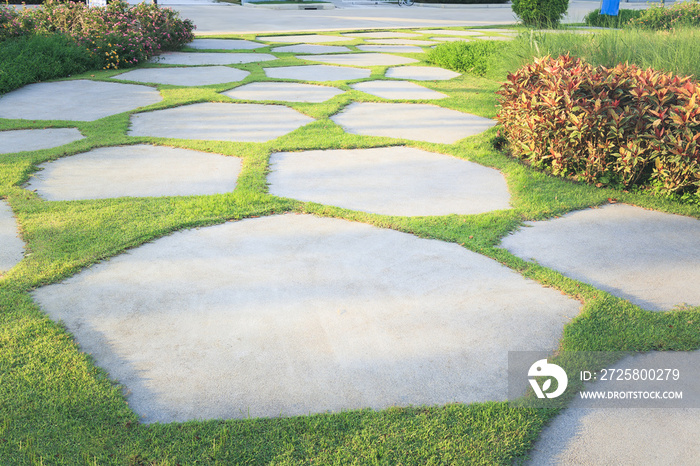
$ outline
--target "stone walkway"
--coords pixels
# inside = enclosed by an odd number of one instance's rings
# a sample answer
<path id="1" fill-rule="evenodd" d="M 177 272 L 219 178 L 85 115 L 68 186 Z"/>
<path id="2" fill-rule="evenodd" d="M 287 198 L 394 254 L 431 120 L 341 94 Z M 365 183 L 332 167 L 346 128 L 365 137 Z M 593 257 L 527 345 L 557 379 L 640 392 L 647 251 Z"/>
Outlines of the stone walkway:
<path id="1" fill-rule="evenodd" d="M 130 406 L 146 422 L 307 414 L 348 409 L 506 400 L 507 351 L 556 350 L 564 325 L 578 314 L 582 303 L 524 277 L 493 260 L 456 245 L 340 219 L 288 214 L 246 220 L 174 233 L 93 266 L 64 281 L 37 289 L 32 296 L 52 319 L 61 320 L 95 361 L 128 388 Z M 114 76 L 114 82 L 74 81 L 34 84 L 0 97 L 0 118 L 90 121 L 132 110 L 128 136 L 261 143 L 276 139 L 317 120 L 286 106 L 285 102 L 320 104 L 345 94 L 347 87 L 384 101 L 351 103 L 329 118 L 347 133 L 449 145 L 492 128 L 494 121 L 436 105 L 449 95 L 426 88 L 424 82 L 455 79 L 457 72 L 414 64 L 417 60 L 384 52 L 388 46 L 424 49 L 442 40 L 481 37 L 481 32 L 435 29 L 428 32 L 321 34 L 258 36 L 253 40 L 198 39 L 192 46 L 205 51 L 167 54 L 156 63 L 183 65 L 133 70 Z M 503 240 L 503 248 L 651 310 L 667 310 L 678 304 L 699 305 L 700 220 L 612 204 L 529 225 Z M 278 152 L 270 155 L 269 194 L 390 216 L 470 215 L 512 208 L 504 176 L 494 169 L 441 153 L 399 145 L 372 149 Z M 239 158 L 168 147 L 141 144 L 97 149 L 44 163 L 26 186 L 47 201 L 129 197 L 206 195 L 233 191 L 241 166 Z M 150 111 L 136 110 L 162 101 L 156 88 L 117 81 L 188 86 L 231 83 L 221 102 L 197 103 Z M 83 137 L 76 128 L 6 131 L 0 149 L 7 156 L 71 143 Z M 544 435 L 536 451 L 561 453 L 576 442 L 603 448 L 598 427 L 577 428 L 583 418 L 565 416 L 566 428 Z M 22 259 L 22 246 L 9 203 L 0 201 L 0 273 L 8 271 Z M 245 82 L 250 73 L 227 65 L 265 61 L 265 76 L 285 81 Z M 296 53 L 307 65 L 274 67 L 275 53 Z M 594 418 L 600 429 L 612 428 L 627 418 L 610 415 Z M 699 429 L 698 417 L 686 417 L 666 428 Z M 356 53 L 341 43 L 363 38 L 367 53 Z M 388 66 L 384 79 L 370 78 L 370 66 Z M 646 444 L 639 438 L 626 447 L 643 453 Z M 574 457 L 586 464 L 586 448 L 577 447 Z M 274 44 L 272 54 L 253 51 Z M 508 40 L 506 31 L 491 38 Z"/>

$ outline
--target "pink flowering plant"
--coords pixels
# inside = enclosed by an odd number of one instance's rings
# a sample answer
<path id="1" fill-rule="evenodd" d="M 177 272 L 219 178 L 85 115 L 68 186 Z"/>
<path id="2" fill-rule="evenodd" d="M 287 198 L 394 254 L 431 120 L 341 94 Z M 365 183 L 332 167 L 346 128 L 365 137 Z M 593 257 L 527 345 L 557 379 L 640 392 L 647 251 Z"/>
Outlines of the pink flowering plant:
<path id="1" fill-rule="evenodd" d="M 173 9 L 159 7 L 153 4 L 140 4 L 133 7 L 122 1 L 113 1 L 105 7 L 88 7 L 85 3 L 63 2 L 56 0 L 47 0 L 42 7 L 35 10 L 25 10 L 21 15 L 26 22 L 32 24 L 35 32 L 41 34 L 61 33 L 69 36 L 92 52 L 103 64 L 104 69 L 129 67 L 145 61 L 161 52 L 180 48 L 194 38 L 193 31 L 195 27 L 190 20 L 181 20 Z"/>
<path id="2" fill-rule="evenodd" d="M 642 11 L 639 17 L 631 19 L 629 23 L 630 26 L 646 29 L 661 30 L 669 30 L 681 27 L 696 27 L 700 26 L 700 4 L 696 0 L 688 2 L 677 3 L 668 8 L 661 5 L 653 5 Z"/>
<path id="3" fill-rule="evenodd" d="M 33 26 L 30 19 L 19 15 L 16 10 L 5 5 L 0 5 L 0 42 L 10 38 L 17 37 L 30 34 Z"/>

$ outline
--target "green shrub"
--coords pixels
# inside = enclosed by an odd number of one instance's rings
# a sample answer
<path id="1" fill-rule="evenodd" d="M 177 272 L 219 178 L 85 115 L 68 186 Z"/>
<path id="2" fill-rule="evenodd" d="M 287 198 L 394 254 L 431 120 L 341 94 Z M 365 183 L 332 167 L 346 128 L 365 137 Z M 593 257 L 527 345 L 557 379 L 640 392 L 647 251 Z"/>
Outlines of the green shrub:
<path id="1" fill-rule="evenodd" d="M 587 182 L 627 187 L 642 185 L 670 194 L 690 194 L 696 198 L 700 197 L 700 110 L 700 87 L 688 77 L 681 77 L 624 64 L 612 68 L 594 67 L 579 59 L 572 59 L 568 55 L 554 59 L 546 57 L 522 68 L 508 78 L 499 91 L 501 108 L 497 117 L 503 128 L 513 155 L 557 175 L 570 177 Z"/>
<path id="2" fill-rule="evenodd" d="M 8 39 L 0 47 L 0 95 L 30 83 L 63 77 L 93 69 L 97 67 L 97 60 L 88 50 L 74 42 L 71 38 L 56 34 L 49 35 L 31 35 Z"/>
<path id="3" fill-rule="evenodd" d="M 553 27 L 559 24 L 568 9 L 568 0 L 512 0 L 512 10 L 526 26 L 539 27 Z"/>
<path id="4" fill-rule="evenodd" d="M 484 40 L 476 40 L 468 42 L 462 41 L 449 42 L 439 45 L 430 51 L 427 56 L 427 61 L 434 64 L 456 71 L 474 74 L 482 76 L 486 73 L 493 58 L 494 53 L 504 48 L 505 44 L 499 42 L 495 42 Z"/>
<path id="5" fill-rule="evenodd" d="M 0 43 L 6 39 L 31 34 L 33 30 L 33 25 L 30 18 L 19 15 L 16 10 L 5 5 L 0 5 Z"/>
<path id="6" fill-rule="evenodd" d="M 680 27 L 696 27 L 700 26 L 700 3 L 695 1 L 678 3 L 668 8 L 654 5 L 647 9 L 642 11 L 639 17 L 631 20 L 630 25 L 635 27 L 658 30 L 668 30 Z"/>
<path id="7" fill-rule="evenodd" d="M 584 19 L 586 25 L 594 27 L 619 28 L 629 24 L 632 19 L 640 18 L 643 10 L 620 9 L 617 16 L 604 15 L 600 14 L 600 9 L 596 9 L 587 14 Z"/>

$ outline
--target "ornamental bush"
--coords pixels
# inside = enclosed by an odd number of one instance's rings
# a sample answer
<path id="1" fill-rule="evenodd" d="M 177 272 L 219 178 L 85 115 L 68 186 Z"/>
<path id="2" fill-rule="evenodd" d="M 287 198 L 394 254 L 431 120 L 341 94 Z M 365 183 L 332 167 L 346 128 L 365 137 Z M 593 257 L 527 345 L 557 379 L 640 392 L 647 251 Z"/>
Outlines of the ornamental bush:
<path id="1" fill-rule="evenodd" d="M 501 50 L 505 47 L 505 43 L 483 40 L 469 42 L 463 41 L 446 42 L 437 46 L 428 53 L 426 61 L 455 71 L 483 76 L 487 71 L 495 53 Z"/>
<path id="2" fill-rule="evenodd" d="M 520 19 L 524 25 L 534 27 L 554 27 L 560 23 L 568 8 L 568 0 L 512 0 L 512 10 Z"/>
<path id="3" fill-rule="evenodd" d="M 595 9 L 586 15 L 583 22 L 588 26 L 596 27 L 615 28 L 620 28 L 626 25 L 630 24 L 631 20 L 638 18 L 643 14 L 643 10 L 620 9 L 617 16 L 604 15 L 600 13 L 600 9 Z"/>
<path id="4" fill-rule="evenodd" d="M 679 2 L 668 8 L 661 6 L 654 5 L 646 9 L 641 11 L 639 17 L 632 19 L 629 24 L 635 27 L 657 30 L 668 30 L 680 27 L 696 27 L 700 26 L 700 3 L 694 0 L 691 2 Z"/>
<path id="5" fill-rule="evenodd" d="M 573 59 L 567 55 L 556 58 L 544 57 L 510 75 L 499 91 L 501 108 L 497 116 L 504 129 L 512 155 L 554 174 L 592 183 L 625 187 L 639 186 L 648 187 L 669 194 L 689 196 L 700 201 L 700 86 L 690 78 L 624 64 L 612 68 L 594 67 L 580 59 Z"/>

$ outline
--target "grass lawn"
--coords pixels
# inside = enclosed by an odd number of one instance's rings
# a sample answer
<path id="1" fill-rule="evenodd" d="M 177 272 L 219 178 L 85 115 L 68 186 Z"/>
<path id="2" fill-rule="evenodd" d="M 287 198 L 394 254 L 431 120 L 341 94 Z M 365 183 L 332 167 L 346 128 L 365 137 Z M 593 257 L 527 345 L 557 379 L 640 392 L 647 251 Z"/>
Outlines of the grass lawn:
<path id="1" fill-rule="evenodd" d="M 97 262 L 177 230 L 276 213 L 301 212 L 356 221 L 454 243 L 499 261 L 522 275 L 584 302 L 581 314 L 566 325 L 559 351 L 648 350 L 692 350 L 700 347 L 700 307 L 654 313 L 534 263 L 526 262 L 497 247 L 501 238 L 528 220 L 552 218 L 570 211 L 606 203 L 611 200 L 700 218 L 700 206 L 683 204 L 668 199 L 593 187 L 549 176 L 529 168 L 498 150 L 497 128 L 450 145 L 347 134 L 328 118 L 354 101 L 386 101 L 351 89 L 346 82 L 323 83 L 347 91 L 323 103 L 283 103 L 318 121 L 268 143 L 234 143 L 126 136 L 130 114 L 124 113 L 92 122 L 0 120 L 0 130 L 57 127 L 78 127 L 86 139 L 53 149 L 0 156 L 0 196 L 11 204 L 28 247 L 25 260 L 0 279 L 0 464 L 118 464 L 141 465 L 215 464 L 509 464 L 526 454 L 542 428 L 558 411 L 516 408 L 505 402 L 363 410 L 289 418 L 234 420 L 142 425 L 125 400 L 125 389 L 92 362 L 64 328 L 48 319 L 32 301 L 28 292 L 41 285 L 58 282 Z M 402 145 L 453 155 L 501 170 L 507 178 L 513 209 L 483 214 L 409 218 L 375 215 L 268 195 L 266 175 L 270 153 L 281 151 L 376 147 Z M 242 158 L 243 168 L 235 191 L 223 195 L 47 202 L 21 187 L 40 163 L 99 147 L 148 143 L 213 152 Z M 486 117 L 495 117 L 498 79 L 465 75 L 448 81 L 427 81 L 420 84 L 450 96 L 430 103 Z M 303 64 L 291 54 L 279 53 L 277 61 L 234 66 L 251 72 L 242 82 L 192 88 L 157 85 L 165 100 L 148 108 L 154 110 L 193 103 L 232 101 L 218 93 L 254 81 L 268 81 L 261 68 Z M 71 77 L 108 81 L 117 71 L 101 71 Z M 373 67 L 369 80 L 382 79 L 386 67 Z M 424 61 L 426 54 L 399 54 Z M 359 39 L 342 44 L 353 46 L 364 43 Z"/>

